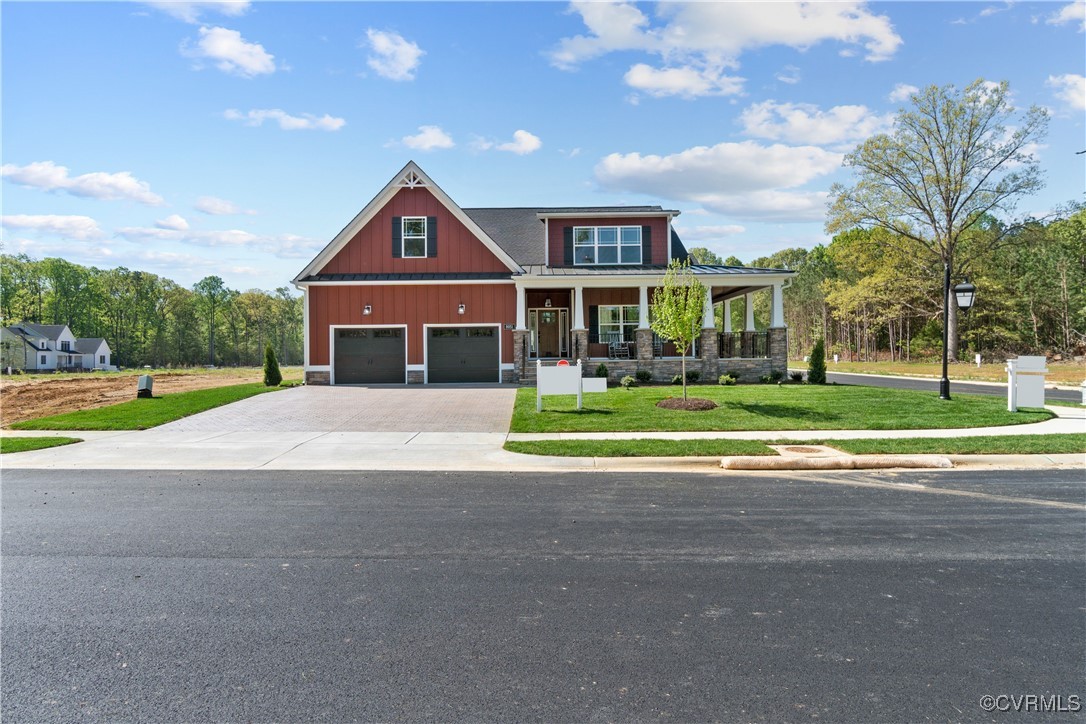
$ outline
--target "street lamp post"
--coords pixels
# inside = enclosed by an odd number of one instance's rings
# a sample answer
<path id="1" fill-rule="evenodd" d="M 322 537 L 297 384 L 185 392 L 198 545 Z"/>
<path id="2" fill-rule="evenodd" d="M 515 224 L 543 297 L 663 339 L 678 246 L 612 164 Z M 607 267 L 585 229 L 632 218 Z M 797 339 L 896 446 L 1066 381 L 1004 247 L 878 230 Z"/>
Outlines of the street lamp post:
<path id="1" fill-rule="evenodd" d="M 951 298 L 950 275 L 950 264 L 944 264 L 944 319 L 942 361 L 942 376 L 940 382 L 940 399 L 951 400 L 950 385 L 948 375 L 949 318 L 949 307 Z M 956 285 L 953 289 L 956 304 L 963 310 L 968 310 L 973 304 L 977 288 L 966 280 L 965 283 Z"/>

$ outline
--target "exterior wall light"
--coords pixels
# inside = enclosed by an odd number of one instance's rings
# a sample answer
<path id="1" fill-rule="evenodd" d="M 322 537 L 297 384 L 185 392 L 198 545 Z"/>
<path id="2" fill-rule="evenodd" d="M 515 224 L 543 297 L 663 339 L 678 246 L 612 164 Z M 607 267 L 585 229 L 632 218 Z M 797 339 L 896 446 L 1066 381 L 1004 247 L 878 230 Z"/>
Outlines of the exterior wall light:
<path id="1" fill-rule="evenodd" d="M 543 305 L 547 308 L 551 308 L 552 306 L 552 301 L 549 297 L 545 299 L 545 305 Z"/>
<path id="2" fill-rule="evenodd" d="M 367 316 L 372 314 L 372 306 L 370 305 L 365 305 L 363 311 L 363 315 Z"/>
<path id="3" fill-rule="evenodd" d="M 464 303 L 460 303 L 457 309 L 457 313 L 460 315 L 464 315 L 466 311 L 466 306 Z"/>

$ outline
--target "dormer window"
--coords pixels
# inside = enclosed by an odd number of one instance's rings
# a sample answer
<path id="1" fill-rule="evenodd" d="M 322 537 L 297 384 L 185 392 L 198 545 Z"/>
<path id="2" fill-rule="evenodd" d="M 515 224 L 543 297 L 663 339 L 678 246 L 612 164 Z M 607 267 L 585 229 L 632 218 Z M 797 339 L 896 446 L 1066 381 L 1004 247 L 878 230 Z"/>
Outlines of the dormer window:
<path id="1" fill-rule="evenodd" d="M 70 351 L 70 342 L 68 341 L 61 341 L 61 350 L 64 351 Z"/>
<path id="2" fill-rule="evenodd" d="M 603 226 L 599 227 L 573 227 L 574 263 L 578 265 L 616 265 L 621 264 L 638 265 L 642 263 L 642 228 L 638 226 Z"/>
<path id="3" fill-rule="evenodd" d="M 402 258 L 419 258 L 427 256 L 427 217 L 402 217 Z"/>

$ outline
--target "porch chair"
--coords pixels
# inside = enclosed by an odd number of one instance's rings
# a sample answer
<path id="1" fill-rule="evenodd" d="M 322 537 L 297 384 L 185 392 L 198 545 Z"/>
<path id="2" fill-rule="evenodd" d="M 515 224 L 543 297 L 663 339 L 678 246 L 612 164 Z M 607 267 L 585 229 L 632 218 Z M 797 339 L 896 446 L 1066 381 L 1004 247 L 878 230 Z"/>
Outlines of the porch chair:
<path id="1" fill-rule="evenodd" d="M 616 332 L 612 332 L 605 335 L 608 346 L 608 357 L 611 359 L 630 359 L 630 355 L 629 346 L 623 341 L 621 333 Z"/>

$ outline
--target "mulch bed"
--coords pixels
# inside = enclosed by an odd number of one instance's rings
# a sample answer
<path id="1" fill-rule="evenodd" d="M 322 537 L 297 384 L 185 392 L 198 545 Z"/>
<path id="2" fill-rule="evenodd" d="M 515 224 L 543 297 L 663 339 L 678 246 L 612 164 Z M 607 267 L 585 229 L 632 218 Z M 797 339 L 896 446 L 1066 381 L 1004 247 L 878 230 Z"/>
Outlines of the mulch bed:
<path id="1" fill-rule="evenodd" d="M 657 403 L 656 406 L 665 409 L 695 411 L 703 411 L 715 409 L 719 406 L 711 400 L 699 398 L 692 398 L 685 400 L 681 398 L 667 398 Z"/>

